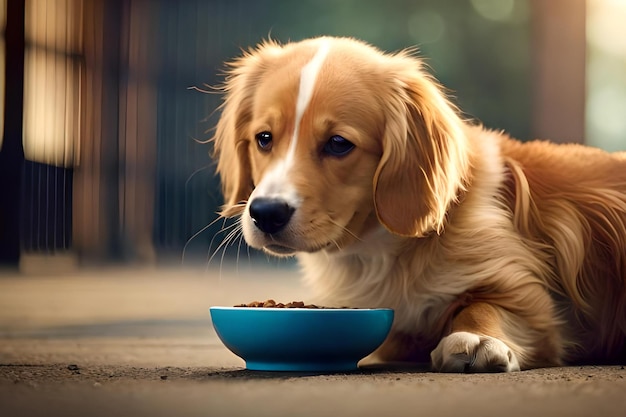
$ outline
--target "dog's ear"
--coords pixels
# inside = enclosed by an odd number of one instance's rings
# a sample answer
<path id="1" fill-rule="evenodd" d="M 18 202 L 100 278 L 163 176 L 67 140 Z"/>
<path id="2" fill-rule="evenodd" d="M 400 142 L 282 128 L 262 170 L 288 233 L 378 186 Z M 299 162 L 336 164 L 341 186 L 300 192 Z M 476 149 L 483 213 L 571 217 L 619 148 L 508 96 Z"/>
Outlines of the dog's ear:
<path id="1" fill-rule="evenodd" d="M 444 226 L 448 209 L 465 187 L 469 168 L 468 142 L 464 133 L 463 123 L 455 109 L 444 96 L 439 86 L 423 69 L 419 60 L 405 53 L 394 56 L 397 66 L 386 74 L 391 77 L 392 90 L 385 104 L 386 120 L 383 142 L 383 153 L 374 180 L 374 201 L 378 218 L 387 229 L 396 234 L 416 237 L 423 236 L 433 231 L 440 233 Z"/>
<path id="2" fill-rule="evenodd" d="M 269 40 L 256 49 L 245 52 L 243 56 L 227 64 L 226 79 L 221 89 L 224 94 L 224 101 L 220 107 L 221 115 L 215 130 L 213 154 L 213 158 L 217 159 L 217 171 L 221 180 L 224 203 L 220 214 L 225 217 L 231 217 L 240 213 L 243 209 L 242 202 L 247 200 L 253 189 L 253 184 L 249 154 L 249 127 L 252 117 L 254 90 L 264 71 L 263 60 L 263 55 L 268 50 L 281 48 L 276 44 Z"/>

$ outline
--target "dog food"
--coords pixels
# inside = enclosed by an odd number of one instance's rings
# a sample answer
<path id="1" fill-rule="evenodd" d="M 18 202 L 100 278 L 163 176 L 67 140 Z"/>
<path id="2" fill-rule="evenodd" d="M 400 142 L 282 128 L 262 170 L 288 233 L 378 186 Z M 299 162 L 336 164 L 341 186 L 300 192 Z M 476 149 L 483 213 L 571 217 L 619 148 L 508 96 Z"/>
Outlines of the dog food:
<path id="1" fill-rule="evenodd" d="M 254 301 L 250 303 L 246 304 L 238 304 L 233 307 L 247 307 L 270 308 L 308 308 L 312 309 L 323 308 L 313 304 L 306 304 L 302 301 L 293 301 L 285 304 L 283 303 L 277 303 L 274 299 L 270 299 L 265 301 Z"/>

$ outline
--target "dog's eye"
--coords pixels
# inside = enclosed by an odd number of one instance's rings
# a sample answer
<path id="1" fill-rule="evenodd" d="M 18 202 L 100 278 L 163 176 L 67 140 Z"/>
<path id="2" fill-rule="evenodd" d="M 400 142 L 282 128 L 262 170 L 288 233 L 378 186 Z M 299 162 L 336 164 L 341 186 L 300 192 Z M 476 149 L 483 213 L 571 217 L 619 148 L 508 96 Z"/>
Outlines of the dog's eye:
<path id="1" fill-rule="evenodd" d="M 355 146 L 354 144 L 341 136 L 337 135 L 333 135 L 325 144 L 323 149 L 326 154 L 333 156 L 343 156 L 348 154 Z"/>
<path id="2" fill-rule="evenodd" d="M 265 151 L 269 151 L 271 149 L 272 143 L 272 135 L 271 133 L 267 131 L 262 131 L 264 132 L 256 133 L 255 138 L 259 147 L 260 148 Z"/>

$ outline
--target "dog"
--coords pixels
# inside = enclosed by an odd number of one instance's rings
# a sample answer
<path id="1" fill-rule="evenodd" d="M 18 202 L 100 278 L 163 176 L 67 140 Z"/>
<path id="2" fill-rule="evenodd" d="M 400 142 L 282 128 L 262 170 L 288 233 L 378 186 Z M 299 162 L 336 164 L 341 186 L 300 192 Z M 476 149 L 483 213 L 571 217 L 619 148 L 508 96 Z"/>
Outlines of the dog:
<path id="1" fill-rule="evenodd" d="M 387 307 L 396 310 L 391 333 L 373 356 L 380 361 L 430 362 L 433 370 L 447 372 L 504 372 L 579 363 L 617 363 L 626 357 L 626 153 L 610 153 L 576 144 L 559 145 L 543 141 L 520 142 L 464 118 L 413 50 L 388 53 L 353 38 L 322 37 L 284 44 L 267 40 L 226 65 L 220 118 L 215 128 L 213 150 L 225 200 L 220 216 L 236 218 L 248 245 L 276 256 L 297 256 L 305 282 L 314 290 L 317 302 L 363 308 Z"/>

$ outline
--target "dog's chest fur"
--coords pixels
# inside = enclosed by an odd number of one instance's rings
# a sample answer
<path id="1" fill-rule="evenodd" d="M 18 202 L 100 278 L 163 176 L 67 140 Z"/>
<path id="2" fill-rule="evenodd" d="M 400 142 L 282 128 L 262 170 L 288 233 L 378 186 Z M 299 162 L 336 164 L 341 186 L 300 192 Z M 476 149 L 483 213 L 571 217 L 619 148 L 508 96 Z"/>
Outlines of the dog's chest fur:
<path id="1" fill-rule="evenodd" d="M 394 332 L 432 334 L 434 330 L 440 327 L 458 298 L 470 288 L 471 281 L 454 275 L 457 268 L 450 263 L 435 256 L 414 257 L 403 252 L 402 241 L 380 229 L 371 240 L 377 242 L 370 250 L 347 254 L 334 254 L 320 253 L 299 255 L 299 260 L 303 268 L 305 281 L 312 289 L 317 302 L 324 305 L 366 308 L 391 308 L 395 309 Z M 425 254 L 432 251 L 426 247 L 437 242 L 423 242 Z"/>

